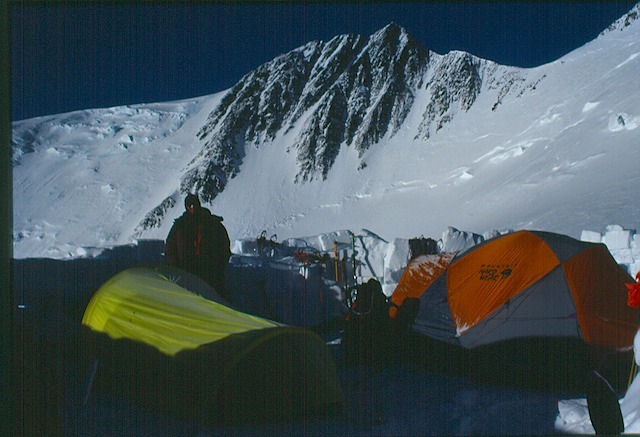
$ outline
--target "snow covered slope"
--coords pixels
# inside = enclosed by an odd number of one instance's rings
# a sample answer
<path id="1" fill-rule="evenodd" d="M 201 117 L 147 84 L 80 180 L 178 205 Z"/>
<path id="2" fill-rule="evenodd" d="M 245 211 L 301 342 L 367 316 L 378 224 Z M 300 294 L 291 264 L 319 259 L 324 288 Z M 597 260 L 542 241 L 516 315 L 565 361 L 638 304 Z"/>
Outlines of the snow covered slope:
<path id="1" fill-rule="evenodd" d="M 216 96 L 191 101 L 90 110 L 37 118 L 14 124 L 13 139 L 14 241 L 15 257 L 64 257 L 84 254 L 87 248 L 107 247 L 130 241 L 140 220 L 166 197 L 165 192 L 176 191 L 175 180 L 180 176 L 180 171 L 197 151 L 198 144 L 193 139 L 193 131 L 198 128 L 210 107 L 215 106 Z M 176 203 L 183 204 L 176 192 Z"/>
<path id="2" fill-rule="evenodd" d="M 593 41 L 552 63 L 530 69 L 501 66 L 460 51 L 439 55 L 419 46 L 406 30 L 392 23 L 369 38 L 341 35 L 326 43 L 316 41 L 281 56 L 255 70 L 225 92 L 192 100 L 82 111 L 21 121 L 13 124 L 14 222 L 15 258 L 83 256 L 89 249 L 124 244 L 136 238 L 165 238 L 174 218 L 182 213 L 184 192 L 197 190 L 215 213 L 223 216 L 232 239 L 254 238 L 264 231 L 281 239 L 313 235 L 344 229 L 369 229 L 387 240 L 425 235 L 438 237 L 449 225 L 481 234 L 493 230 L 529 228 L 560 232 L 579 238 L 583 229 L 599 231 L 612 222 L 634 230 L 640 223 L 640 205 L 635 200 L 640 180 L 639 136 L 640 114 L 640 25 L 638 5 Z"/>

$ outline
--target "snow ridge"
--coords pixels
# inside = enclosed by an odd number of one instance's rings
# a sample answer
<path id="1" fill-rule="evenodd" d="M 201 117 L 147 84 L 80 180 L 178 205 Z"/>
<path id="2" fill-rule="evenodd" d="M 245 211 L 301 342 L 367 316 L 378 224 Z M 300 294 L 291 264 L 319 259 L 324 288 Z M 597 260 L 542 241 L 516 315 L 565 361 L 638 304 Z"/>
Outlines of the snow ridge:
<path id="1" fill-rule="evenodd" d="M 614 222 L 630 230 L 639 227 L 640 208 L 632 200 L 639 182 L 635 134 L 640 123 L 640 89 L 631 86 L 640 70 L 638 5 L 595 40 L 549 64 L 529 69 L 504 66 L 458 51 L 438 55 L 421 46 L 407 31 L 393 22 L 371 36 L 339 35 L 327 42 L 313 41 L 267 62 L 222 93 L 181 101 L 81 111 L 15 122 L 12 127 L 14 190 L 14 246 L 17 256 L 66 256 L 78 247 L 97 247 L 131 243 L 135 238 L 165 238 L 173 219 L 180 215 L 185 192 L 198 192 L 204 203 L 223 216 L 233 239 L 255 237 L 263 231 L 285 238 L 367 227 L 388 239 L 435 235 L 452 226 L 481 234 L 492 229 L 541 229 L 579 237 L 582 229 L 597 229 Z"/>

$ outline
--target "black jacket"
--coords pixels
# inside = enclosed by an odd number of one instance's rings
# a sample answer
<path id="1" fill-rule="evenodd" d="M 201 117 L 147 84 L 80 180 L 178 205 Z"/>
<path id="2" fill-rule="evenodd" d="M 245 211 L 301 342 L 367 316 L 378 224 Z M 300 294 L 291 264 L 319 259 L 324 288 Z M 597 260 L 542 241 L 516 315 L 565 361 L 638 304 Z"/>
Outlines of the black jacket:
<path id="1" fill-rule="evenodd" d="M 176 266 L 195 273 L 198 265 L 217 267 L 225 267 L 230 257 L 230 240 L 226 229 L 222 223 L 223 218 L 212 214 L 207 208 L 199 207 L 193 215 L 186 210 L 175 222 L 166 240 L 165 254 L 167 265 Z"/>

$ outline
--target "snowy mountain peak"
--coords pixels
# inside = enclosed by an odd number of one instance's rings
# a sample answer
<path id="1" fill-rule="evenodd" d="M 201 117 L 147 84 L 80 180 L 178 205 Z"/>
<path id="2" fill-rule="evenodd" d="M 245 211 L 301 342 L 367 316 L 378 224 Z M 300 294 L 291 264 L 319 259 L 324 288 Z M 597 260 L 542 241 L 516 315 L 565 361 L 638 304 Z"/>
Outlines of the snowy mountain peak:
<path id="1" fill-rule="evenodd" d="M 192 163 L 181 184 L 182 191 L 199 191 L 206 202 L 214 199 L 237 173 L 241 165 L 245 144 L 258 146 L 273 141 L 280 130 L 287 132 L 297 127 L 298 134 L 292 145 L 300 167 L 295 181 L 302 182 L 326 177 L 342 146 L 353 146 L 361 153 L 382 138 L 388 130 L 395 131 L 402 123 L 412 103 L 413 89 L 420 84 L 427 65 L 428 51 L 414 41 L 404 29 L 393 23 L 373 35 L 366 41 L 361 36 L 345 35 L 336 37 L 327 43 L 313 42 L 278 57 L 245 76 L 225 96 L 198 134 L 198 138 L 204 143 L 201 153 Z"/>
<path id="2" fill-rule="evenodd" d="M 632 230 L 639 225 L 640 209 L 631 201 L 640 182 L 636 157 L 639 90 L 633 86 L 640 70 L 637 6 L 595 40 L 552 63 L 530 69 L 502 66 L 458 50 L 438 55 L 421 46 L 407 31 L 393 22 L 369 37 L 342 34 L 327 41 L 312 41 L 254 69 L 225 92 L 186 101 L 82 111 L 13 123 L 14 245 L 17 256 L 74 256 L 79 248 L 112 246 L 140 238 L 165 238 L 173 219 L 182 213 L 184 192 L 199 192 L 203 202 L 224 218 L 232 238 L 254 237 L 265 231 L 283 238 L 315 235 L 340 229 L 370 229 L 386 238 L 437 235 L 450 226 L 482 234 L 497 229 L 535 228 L 579 236 L 581 231 L 616 223 Z"/>
<path id="3" fill-rule="evenodd" d="M 393 22 L 392 22 L 386 26 L 370 36 L 367 50 L 376 58 L 384 54 L 387 54 L 391 56 L 398 54 L 398 50 L 397 47 L 403 47 L 408 44 L 418 44 L 408 33 L 404 28 Z"/>

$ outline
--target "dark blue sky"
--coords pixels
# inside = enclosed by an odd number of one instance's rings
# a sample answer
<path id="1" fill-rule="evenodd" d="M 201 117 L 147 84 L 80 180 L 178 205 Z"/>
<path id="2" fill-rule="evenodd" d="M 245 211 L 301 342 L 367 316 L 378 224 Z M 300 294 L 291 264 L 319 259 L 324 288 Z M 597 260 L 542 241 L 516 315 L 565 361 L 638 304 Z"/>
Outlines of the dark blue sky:
<path id="1" fill-rule="evenodd" d="M 216 93 L 232 86 L 245 74 L 277 56 L 313 40 L 327 41 L 336 35 L 350 33 L 368 36 L 393 21 L 404 27 L 427 48 L 441 54 L 454 50 L 462 50 L 502 64 L 529 67 L 552 61 L 593 39 L 610 24 L 631 9 L 635 1 L 620 1 L 595 2 L 469 2 L 455 1 L 394 3 L 358 2 L 301 3 L 296 2 L 256 3 L 204 3 L 188 6 L 176 3 L 136 6 L 131 3 L 92 5 L 88 2 L 81 5 L 13 2 L 9 6 L 11 79 L 11 113 L 14 120 L 84 109 L 175 100 Z"/>

